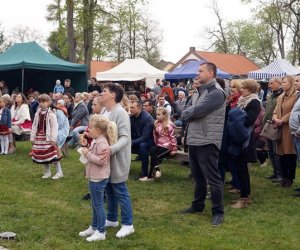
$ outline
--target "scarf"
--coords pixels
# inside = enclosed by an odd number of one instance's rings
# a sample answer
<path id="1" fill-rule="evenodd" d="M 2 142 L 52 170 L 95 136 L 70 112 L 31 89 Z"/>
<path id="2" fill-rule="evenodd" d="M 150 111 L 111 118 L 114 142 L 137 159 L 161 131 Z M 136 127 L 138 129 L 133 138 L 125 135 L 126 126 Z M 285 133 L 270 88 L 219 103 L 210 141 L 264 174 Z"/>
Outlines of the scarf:
<path id="1" fill-rule="evenodd" d="M 252 100 L 256 100 L 261 101 L 258 98 L 257 94 L 252 93 L 252 94 L 249 95 L 245 97 L 242 96 L 238 99 L 237 106 L 238 107 L 242 108 L 240 109 L 245 109 L 245 108 Z"/>
<path id="2" fill-rule="evenodd" d="M 229 98 L 229 104 L 231 109 L 236 107 L 238 100 L 240 97 L 241 96 L 240 92 L 237 92 L 235 93 L 230 96 L 229 96 L 228 100 Z"/>

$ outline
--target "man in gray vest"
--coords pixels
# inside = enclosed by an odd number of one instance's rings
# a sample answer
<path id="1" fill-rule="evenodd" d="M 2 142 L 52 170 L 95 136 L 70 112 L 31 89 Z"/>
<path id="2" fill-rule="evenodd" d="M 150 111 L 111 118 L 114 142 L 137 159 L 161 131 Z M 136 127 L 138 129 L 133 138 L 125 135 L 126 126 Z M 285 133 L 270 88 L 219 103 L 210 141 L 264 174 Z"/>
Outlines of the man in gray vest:
<path id="1" fill-rule="evenodd" d="M 192 175 L 195 182 L 194 199 L 190 207 L 182 211 L 182 213 L 193 213 L 202 212 L 205 207 L 205 202 L 207 191 L 207 182 L 211 189 L 212 213 L 213 217 L 212 222 L 213 227 L 222 224 L 224 219 L 223 190 L 223 185 L 218 168 L 218 157 L 221 146 L 224 125 L 225 111 L 225 96 L 224 92 L 215 79 L 216 75 L 216 66 L 212 63 L 206 62 L 200 65 L 198 73 L 198 77 L 200 84 L 192 98 L 192 105 L 182 112 L 182 119 L 188 123 L 186 134 L 186 139 L 189 150 L 189 159 Z"/>

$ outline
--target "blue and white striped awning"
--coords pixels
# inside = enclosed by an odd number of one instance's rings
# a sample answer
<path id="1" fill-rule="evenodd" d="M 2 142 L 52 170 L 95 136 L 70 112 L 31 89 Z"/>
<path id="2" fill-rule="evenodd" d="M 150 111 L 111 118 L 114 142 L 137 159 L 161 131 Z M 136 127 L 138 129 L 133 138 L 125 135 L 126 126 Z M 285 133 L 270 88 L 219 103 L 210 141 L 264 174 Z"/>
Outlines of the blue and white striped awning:
<path id="1" fill-rule="evenodd" d="M 249 78 L 253 78 L 258 80 L 263 79 L 269 79 L 273 77 L 282 77 L 287 75 L 291 75 L 294 76 L 298 74 L 300 74 L 300 70 L 295 67 L 288 62 L 287 60 L 283 59 L 278 59 L 267 66 L 259 70 L 249 72 L 248 75 Z"/>

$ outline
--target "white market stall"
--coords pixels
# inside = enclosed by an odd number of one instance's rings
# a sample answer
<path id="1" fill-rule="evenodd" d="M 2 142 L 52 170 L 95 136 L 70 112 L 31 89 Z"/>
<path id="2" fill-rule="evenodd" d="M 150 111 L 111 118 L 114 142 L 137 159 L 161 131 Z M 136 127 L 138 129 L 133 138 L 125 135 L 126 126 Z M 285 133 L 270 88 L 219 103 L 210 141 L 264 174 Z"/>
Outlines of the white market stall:
<path id="1" fill-rule="evenodd" d="M 298 74 L 300 74 L 300 69 L 299 69 L 295 67 L 286 60 L 284 59 L 278 59 L 273 62 L 265 67 L 259 70 L 253 71 L 248 72 L 248 77 L 251 78 L 259 80 L 264 79 L 269 79 L 273 77 L 282 77 L 287 75 L 291 75 L 294 76 Z"/>
<path id="2" fill-rule="evenodd" d="M 160 70 L 147 63 L 144 59 L 140 58 L 138 59 L 127 59 L 115 67 L 107 71 L 101 72 L 96 72 L 96 79 L 99 81 L 137 81 L 145 79 L 146 83 L 146 86 L 152 88 L 154 85 L 156 79 L 163 79 L 165 74 L 168 72 Z"/>

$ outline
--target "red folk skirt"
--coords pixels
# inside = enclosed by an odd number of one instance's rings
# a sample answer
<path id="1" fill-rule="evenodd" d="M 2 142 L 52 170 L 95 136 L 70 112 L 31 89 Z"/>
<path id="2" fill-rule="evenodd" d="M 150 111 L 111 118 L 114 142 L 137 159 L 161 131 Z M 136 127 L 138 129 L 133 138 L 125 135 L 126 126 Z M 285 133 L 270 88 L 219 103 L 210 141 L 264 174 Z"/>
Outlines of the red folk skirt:
<path id="1" fill-rule="evenodd" d="M 32 159 L 35 163 L 42 164 L 47 164 L 60 161 L 62 157 L 58 148 L 56 145 L 54 146 L 49 143 L 51 142 L 47 142 L 45 133 L 39 132 L 38 132 L 33 145 L 32 150 Z"/>
<path id="2" fill-rule="evenodd" d="M 6 125 L 4 125 L 0 124 L 0 135 L 7 135 L 11 133 L 9 130 L 9 127 Z"/>

